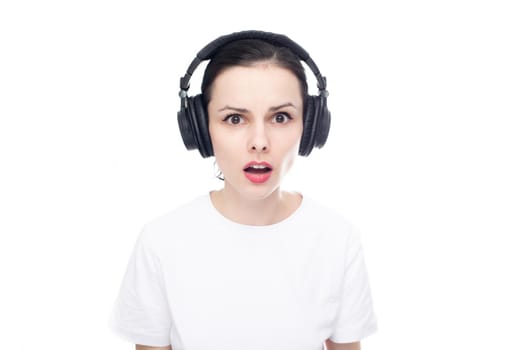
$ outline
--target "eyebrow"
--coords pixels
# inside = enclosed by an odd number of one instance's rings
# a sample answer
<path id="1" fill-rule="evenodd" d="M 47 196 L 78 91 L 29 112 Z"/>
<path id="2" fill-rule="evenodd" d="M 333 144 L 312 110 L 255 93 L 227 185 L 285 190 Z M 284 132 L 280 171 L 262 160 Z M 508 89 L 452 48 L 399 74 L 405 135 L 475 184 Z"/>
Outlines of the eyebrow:
<path id="1" fill-rule="evenodd" d="M 232 110 L 241 113 L 247 113 L 250 111 L 247 109 L 243 108 L 239 108 L 226 105 L 226 106 L 218 110 L 220 112 L 226 110 Z M 269 108 L 269 111 L 274 112 L 282 108 L 287 107 L 292 107 L 296 109 L 298 108 L 290 102 L 288 102 L 280 105 L 274 106 Z"/>

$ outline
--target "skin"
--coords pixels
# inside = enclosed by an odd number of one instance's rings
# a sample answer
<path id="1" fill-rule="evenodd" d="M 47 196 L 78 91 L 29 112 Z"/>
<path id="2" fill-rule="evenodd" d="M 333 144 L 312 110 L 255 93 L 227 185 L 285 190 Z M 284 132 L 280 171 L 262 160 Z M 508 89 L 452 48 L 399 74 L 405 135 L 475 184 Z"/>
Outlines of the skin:
<path id="1" fill-rule="evenodd" d="M 278 66 L 272 62 L 261 62 L 249 67 L 236 66 L 228 68 L 218 75 L 213 83 L 208 108 L 210 134 L 216 161 L 224 176 L 224 188 L 210 193 L 212 202 L 218 211 L 228 219 L 246 225 L 271 225 L 283 220 L 292 214 L 301 204 L 302 196 L 298 193 L 287 192 L 280 189 L 282 181 L 292 166 L 297 156 L 303 129 L 302 123 L 303 105 L 299 81 L 292 72 Z M 274 169 L 269 180 L 261 184 L 254 184 L 245 177 L 243 169 L 249 161 L 268 162 Z M 326 340 L 325 345 L 327 350 L 360 350 L 360 342 L 339 344 Z M 171 346 L 163 347 L 153 347 L 136 345 L 136 350 L 170 350 Z"/>
<path id="2" fill-rule="evenodd" d="M 335 343 L 329 340 L 325 341 L 326 350 L 361 350 L 360 342 L 346 343 Z"/>

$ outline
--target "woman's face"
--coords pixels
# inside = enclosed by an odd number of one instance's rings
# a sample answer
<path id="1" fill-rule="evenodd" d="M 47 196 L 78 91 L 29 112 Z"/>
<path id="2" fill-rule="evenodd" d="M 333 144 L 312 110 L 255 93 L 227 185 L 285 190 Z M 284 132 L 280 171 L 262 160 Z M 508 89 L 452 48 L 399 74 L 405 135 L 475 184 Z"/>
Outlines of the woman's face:
<path id="1" fill-rule="evenodd" d="M 264 199 L 278 189 L 285 175 L 292 165 L 298 153 L 303 127 L 303 105 L 299 80 L 292 72 L 271 63 L 265 62 L 248 67 L 237 66 L 231 67 L 220 73 L 213 82 L 210 101 L 208 105 L 209 129 L 216 161 L 224 176 L 226 190 L 232 190 L 249 199 Z M 250 162 L 263 163 L 258 167 L 271 167 L 270 171 L 263 169 L 247 168 Z"/>

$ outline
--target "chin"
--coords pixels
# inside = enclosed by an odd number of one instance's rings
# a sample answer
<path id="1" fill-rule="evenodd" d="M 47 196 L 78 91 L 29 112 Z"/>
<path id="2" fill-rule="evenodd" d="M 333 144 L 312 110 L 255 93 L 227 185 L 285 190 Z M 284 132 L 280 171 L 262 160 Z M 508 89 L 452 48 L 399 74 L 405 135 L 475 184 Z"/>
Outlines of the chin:
<path id="1" fill-rule="evenodd" d="M 273 194 L 280 188 L 280 184 L 278 185 L 268 183 L 255 185 L 250 183 L 249 182 L 247 186 L 243 185 L 235 188 L 239 195 L 244 198 L 248 200 L 263 200 L 269 197 Z"/>
<path id="2" fill-rule="evenodd" d="M 267 198 L 273 194 L 279 187 L 279 185 L 276 189 L 273 185 L 272 187 L 261 185 L 257 185 L 255 186 L 251 186 L 248 188 L 242 188 L 240 194 L 242 196 L 247 199 L 254 200 L 262 200 Z"/>

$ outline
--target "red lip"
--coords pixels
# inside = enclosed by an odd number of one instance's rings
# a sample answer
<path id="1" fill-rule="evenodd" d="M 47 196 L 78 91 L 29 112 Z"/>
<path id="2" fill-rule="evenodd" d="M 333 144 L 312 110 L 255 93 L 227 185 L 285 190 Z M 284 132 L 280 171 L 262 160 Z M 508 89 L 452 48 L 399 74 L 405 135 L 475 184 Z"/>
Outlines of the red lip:
<path id="1" fill-rule="evenodd" d="M 247 171 L 244 171 L 245 176 L 252 182 L 258 184 L 266 182 L 271 176 L 273 168 L 272 167 L 269 163 L 265 162 L 260 162 L 252 161 L 245 165 L 244 170 L 248 168 L 253 165 L 260 165 L 266 167 L 270 169 L 270 171 L 263 173 L 251 173 Z"/>

